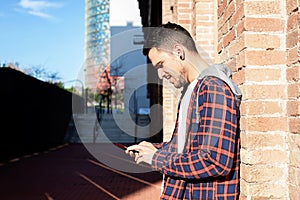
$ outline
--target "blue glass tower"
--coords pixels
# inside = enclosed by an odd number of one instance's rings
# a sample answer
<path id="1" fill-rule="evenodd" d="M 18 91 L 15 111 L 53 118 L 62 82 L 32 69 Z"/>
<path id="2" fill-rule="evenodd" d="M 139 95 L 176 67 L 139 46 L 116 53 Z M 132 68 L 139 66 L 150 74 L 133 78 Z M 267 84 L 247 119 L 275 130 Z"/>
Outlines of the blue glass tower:
<path id="1" fill-rule="evenodd" d="M 95 90 L 99 75 L 102 69 L 109 65 L 110 51 L 110 25 L 109 14 L 110 0 L 85 0 L 85 67 L 85 79 L 86 87 Z"/>

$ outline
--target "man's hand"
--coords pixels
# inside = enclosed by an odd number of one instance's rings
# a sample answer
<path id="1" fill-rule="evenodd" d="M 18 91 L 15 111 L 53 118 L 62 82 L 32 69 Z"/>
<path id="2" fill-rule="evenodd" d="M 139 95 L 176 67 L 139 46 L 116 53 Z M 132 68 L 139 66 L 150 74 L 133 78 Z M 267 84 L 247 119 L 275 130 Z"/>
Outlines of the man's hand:
<path id="1" fill-rule="evenodd" d="M 129 154 L 131 157 L 135 157 L 135 160 L 137 164 L 143 162 L 147 163 L 151 165 L 152 163 L 152 158 L 154 154 L 157 150 L 151 143 L 144 141 L 138 144 L 139 145 L 134 145 L 130 146 L 126 149 L 125 153 Z M 133 152 L 133 150 L 137 151 L 138 152 Z"/>

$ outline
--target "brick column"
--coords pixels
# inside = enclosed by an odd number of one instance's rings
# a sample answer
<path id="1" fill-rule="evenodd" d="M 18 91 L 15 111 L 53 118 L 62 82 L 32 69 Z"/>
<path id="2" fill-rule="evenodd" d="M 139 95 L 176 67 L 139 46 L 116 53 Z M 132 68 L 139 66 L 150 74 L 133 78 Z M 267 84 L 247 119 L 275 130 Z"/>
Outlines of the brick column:
<path id="1" fill-rule="evenodd" d="M 194 5 L 195 12 L 194 16 L 195 22 L 195 39 L 198 46 L 198 50 L 200 54 L 209 64 L 213 64 L 215 61 L 215 47 L 217 47 L 217 42 L 215 39 L 217 25 L 215 15 L 216 5 L 214 0 L 195 0 L 195 7 Z"/>
<path id="2" fill-rule="evenodd" d="M 299 39 L 300 39 L 299 17 L 300 19 L 299 10 L 299 1 L 295 0 L 287 0 L 286 3 L 287 25 L 286 45 L 287 55 L 287 65 L 286 74 L 288 98 L 287 105 L 287 112 L 289 132 L 288 139 L 288 145 L 290 153 L 290 156 L 288 172 L 288 181 L 289 197 L 294 200 L 300 199 L 300 95 L 299 97 L 300 89 L 300 65 L 299 61 L 300 45 Z"/>
<path id="3" fill-rule="evenodd" d="M 170 139 L 174 129 L 174 126 L 176 118 L 176 113 L 178 100 L 180 93 L 179 91 L 175 91 L 177 90 L 170 84 L 167 81 L 163 80 L 163 133 L 164 131 L 163 139 L 164 141 L 168 141 Z M 169 1 L 162 1 L 163 5 L 162 6 L 162 14 L 163 18 L 162 21 L 163 23 L 172 22 L 177 23 L 177 0 L 171 0 Z"/>
<path id="4" fill-rule="evenodd" d="M 234 73 L 233 79 L 238 82 L 243 93 L 241 129 L 242 147 L 241 182 L 241 199 L 299 199 L 299 182 L 300 178 L 299 173 L 299 123 L 299 53 L 299 25 L 295 22 L 299 14 L 297 1 L 263 0 L 250 1 L 232 0 L 218 0 L 218 40 L 219 44 L 218 51 L 220 61 L 229 65 Z"/>

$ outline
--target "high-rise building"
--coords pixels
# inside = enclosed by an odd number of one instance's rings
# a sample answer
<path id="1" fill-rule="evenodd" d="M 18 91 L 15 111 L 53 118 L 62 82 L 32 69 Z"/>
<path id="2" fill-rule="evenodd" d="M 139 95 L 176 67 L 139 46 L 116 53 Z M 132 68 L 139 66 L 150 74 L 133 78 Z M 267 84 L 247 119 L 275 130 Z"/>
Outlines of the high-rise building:
<path id="1" fill-rule="evenodd" d="M 84 68 L 85 74 L 85 84 L 88 89 L 95 90 L 97 83 L 98 79 L 102 69 L 109 65 L 110 53 L 110 25 L 109 14 L 110 0 L 85 0 L 85 62 Z"/>

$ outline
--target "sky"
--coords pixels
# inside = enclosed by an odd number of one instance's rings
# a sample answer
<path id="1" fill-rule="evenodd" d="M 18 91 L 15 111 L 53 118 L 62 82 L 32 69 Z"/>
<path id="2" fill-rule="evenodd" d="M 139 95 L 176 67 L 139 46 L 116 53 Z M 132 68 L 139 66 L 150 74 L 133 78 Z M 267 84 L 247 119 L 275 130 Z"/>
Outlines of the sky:
<path id="1" fill-rule="evenodd" d="M 67 82 L 71 80 L 77 79 L 79 73 L 82 68 L 84 60 L 84 4 L 85 0 L 0 0 L 0 64 L 7 63 L 19 63 L 19 67 L 22 69 L 34 67 L 39 67 L 43 68 L 50 73 L 57 73 L 61 82 Z M 122 25 L 126 25 L 127 21 L 133 22 L 135 26 L 140 26 L 140 19 L 137 0 L 110 0 L 110 22 L 111 26 Z"/>

